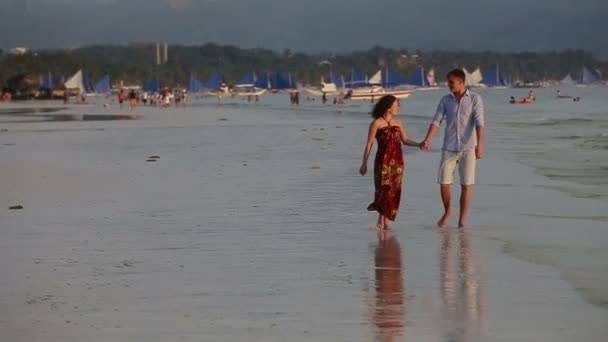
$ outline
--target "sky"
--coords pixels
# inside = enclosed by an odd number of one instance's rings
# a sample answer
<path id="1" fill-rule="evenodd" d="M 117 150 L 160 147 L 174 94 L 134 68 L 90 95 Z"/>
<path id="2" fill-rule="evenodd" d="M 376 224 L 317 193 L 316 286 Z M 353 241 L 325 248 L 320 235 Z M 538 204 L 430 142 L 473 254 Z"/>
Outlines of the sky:
<path id="1" fill-rule="evenodd" d="M 21 46 L 32 48 L 72 48 L 95 44 L 122 44 L 135 42 L 166 41 L 172 44 L 200 45 L 210 42 L 246 47 L 262 47 L 278 50 L 288 49 L 307 52 L 344 52 L 367 49 L 375 45 L 388 47 L 427 50 L 435 49 L 481 51 L 490 50 L 504 52 L 561 50 L 571 48 L 591 49 L 598 57 L 608 58 L 608 0 L 337 0 L 0 0 L 0 30 L 4 33 L 0 43 L 2 48 Z"/>

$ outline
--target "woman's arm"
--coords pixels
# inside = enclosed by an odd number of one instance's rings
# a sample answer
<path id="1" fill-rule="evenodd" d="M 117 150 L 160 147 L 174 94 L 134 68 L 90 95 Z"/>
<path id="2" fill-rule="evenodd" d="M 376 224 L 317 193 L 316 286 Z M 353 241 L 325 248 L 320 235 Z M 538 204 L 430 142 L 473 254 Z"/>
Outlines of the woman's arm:
<path id="1" fill-rule="evenodd" d="M 367 164 L 374 142 L 378 127 L 377 126 L 376 121 L 373 121 L 370 125 L 369 129 L 368 134 L 367 142 L 365 148 L 362 163 L 360 169 L 360 171 L 361 175 L 365 175 L 367 171 Z"/>
<path id="2" fill-rule="evenodd" d="M 407 146 L 412 146 L 419 147 L 420 145 L 421 144 L 410 139 L 409 138 L 407 134 L 407 132 L 403 123 L 400 119 L 398 122 L 399 127 L 401 131 L 401 139 L 403 144 Z"/>

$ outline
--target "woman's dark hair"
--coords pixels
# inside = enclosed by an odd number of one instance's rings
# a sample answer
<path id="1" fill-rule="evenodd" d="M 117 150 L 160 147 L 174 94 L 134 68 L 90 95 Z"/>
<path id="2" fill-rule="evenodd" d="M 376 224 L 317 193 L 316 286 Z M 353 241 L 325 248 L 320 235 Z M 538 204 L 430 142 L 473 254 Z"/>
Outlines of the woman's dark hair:
<path id="1" fill-rule="evenodd" d="M 383 116 L 393 104 L 397 99 L 395 96 L 391 95 L 388 95 L 381 97 L 375 105 L 371 113 L 371 116 L 375 119 L 377 119 Z"/>
<path id="2" fill-rule="evenodd" d="M 457 78 L 462 79 L 460 80 L 465 81 L 465 74 L 463 70 L 459 69 L 453 69 L 447 74 L 446 78 L 454 77 Z"/>

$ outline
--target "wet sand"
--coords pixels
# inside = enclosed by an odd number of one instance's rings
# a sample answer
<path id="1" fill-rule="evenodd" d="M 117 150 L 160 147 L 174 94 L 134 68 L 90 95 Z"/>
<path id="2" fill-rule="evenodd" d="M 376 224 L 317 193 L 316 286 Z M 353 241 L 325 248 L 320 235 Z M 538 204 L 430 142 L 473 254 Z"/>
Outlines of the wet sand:
<path id="1" fill-rule="evenodd" d="M 439 152 L 422 153 L 408 148 L 404 196 L 400 215 L 390 234 L 380 234 L 372 227 L 376 217 L 364 210 L 372 198 L 372 178 L 357 175 L 368 118 L 332 112 L 248 109 L 224 106 L 174 110 L 138 109 L 136 120 L 3 123 L 0 135 L 0 227 L 0 335 L 7 341 L 321 341 L 600 341 L 608 335 L 608 311 L 602 307 L 606 292 L 606 275 L 594 271 L 605 265 L 591 265 L 593 272 L 536 256 L 540 240 L 549 246 L 584 232 L 580 248 L 585 251 L 605 242 L 605 203 L 572 197 L 545 187 L 558 184 L 491 153 L 480 165 L 478 184 L 475 189 L 469 229 L 452 228 L 440 230 L 433 227 L 440 205 L 434 181 Z M 420 138 L 427 123 L 412 121 L 410 135 Z M 95 108 L 96 113 L 113 114 L 112 109 Z M 22 210 L 7 209 L 20 203 Z"/>

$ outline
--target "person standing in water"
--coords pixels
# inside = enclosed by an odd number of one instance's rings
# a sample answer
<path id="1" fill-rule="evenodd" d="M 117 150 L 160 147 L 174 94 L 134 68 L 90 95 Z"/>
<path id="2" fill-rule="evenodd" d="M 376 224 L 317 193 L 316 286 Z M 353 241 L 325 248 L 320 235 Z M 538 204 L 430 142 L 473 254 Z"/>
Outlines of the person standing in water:
<path id="1" fill-rule="evenodd" d="M 420 144 L 409 139 L 402 121 L 396 117 L 399 111 L 400 104 L 396 97 L 388 95 L 382 97 L 375 105 L 371 114 L 373 119 L 369 127 L 368 137 L 364 152 L 362 163 L 359 171 L 361 175 L 367 174 L 367 162 L 372 150 L 375 139 L 379 142 L 374 164 L 374 177 L 375 191 L 374 202 L 367 207 L 368 211 L 378 211 L 377 229 L 390 230 L 389 221 L 395 221 L 400 203 L 402 178 L 404 171 L 404 161 L 401 144 L 420 147 Z"/>
<path id="2" fill-rule="evenodd" d="M 431 149 L 431 142 L 445 118 L 446 123 L 442 153 L 438 176 L 438 181 L 444 208 L 444 213 L 437 223 L 439 227 L 446 226 L 451 216 L 451 186 L 453 182 L 456 168 L 458 168 L 461 187 L 459 227 L 465 227 L 472 189 L 475 182 L 476 160 L 484 158 L 484 106 L 481 98 L 478 94 L 468 91 L 465 85 L 465 73 L 459 69 L 454 69 L 448 73 L 447 78 L 451 93 L 441 98 L 434 117 L 425 138 L 421 144 L 422 149 L 427 150 Z"/>

